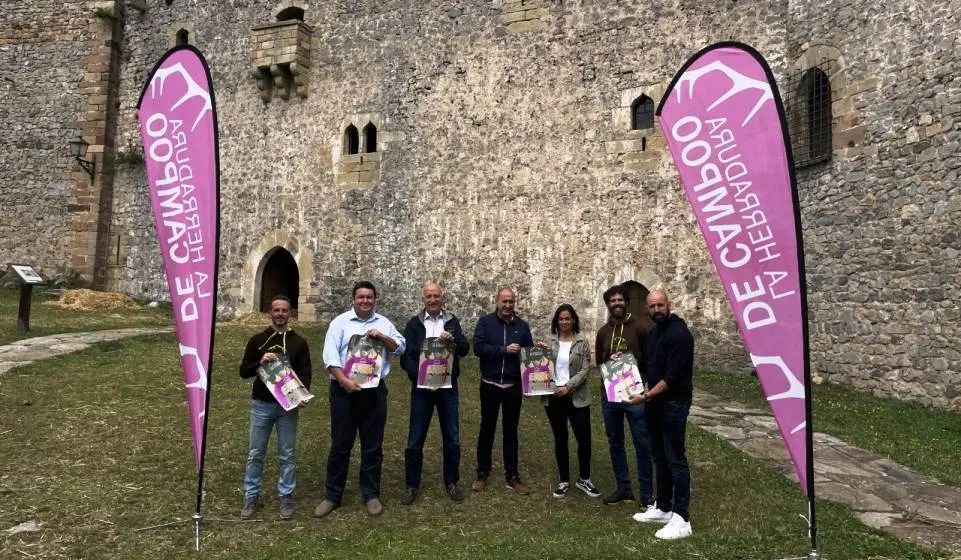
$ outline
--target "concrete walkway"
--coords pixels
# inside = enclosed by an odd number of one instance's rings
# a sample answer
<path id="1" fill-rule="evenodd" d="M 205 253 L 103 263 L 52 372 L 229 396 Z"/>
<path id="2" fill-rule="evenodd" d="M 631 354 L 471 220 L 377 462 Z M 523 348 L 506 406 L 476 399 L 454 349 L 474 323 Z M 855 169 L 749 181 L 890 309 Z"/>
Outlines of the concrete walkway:
<path id="1" fill-rule="evenodd" d="M 937 547 L 961 554 L 961 491 L 925 477 L 886 458 L 850 445 L 830 435 L 815 432 L 815 482 L 818 497 L 850 506 L 862 522 L 918 544 Z M 785 476 L 796 480 L 791 462 L 770 411 L 740 407 L 703 391 L 696 391 L 690 419 L 693 424 L 726 440 L 748 455 L 771 461 Z M 131 328 L 93 332 L 68 333 L 22 340 L 0 347 L 0 374 L 33 361 L 80 350 L 96 343 L 149 334 L 172 332 L 173 328 Z"/>
<path id="2" fill-rule="evenodd" d="M 938 547 L 955 553 L 961 553 L 961 490 L 937 482 L 884 457 L 850 445 L 830 435 L 814 432 L 815 488 L 817 497 L 850 506 L 864 524 L 892 533 L 901 538 L 921 545 Z M 724 439 L 748 455 L 772 461 L 781 472 L 796 482 L 794 469 L 770 411 L 744 408 L 707 393 L 696 391 L 690 417 L 692 423 Z"/>
<path id="3" fill-rule="evenodd" d="M 13 368 L 28 364 L 34 361 L 59 355 L 78 351 L 86 348 L 95 343 L 115 340 L 142 335 L 172 332 L 172 327 L 165 328 L 133 328 L 88 332 L 66 333 L 20 340 L 0 347 L 0 375 Z"/>

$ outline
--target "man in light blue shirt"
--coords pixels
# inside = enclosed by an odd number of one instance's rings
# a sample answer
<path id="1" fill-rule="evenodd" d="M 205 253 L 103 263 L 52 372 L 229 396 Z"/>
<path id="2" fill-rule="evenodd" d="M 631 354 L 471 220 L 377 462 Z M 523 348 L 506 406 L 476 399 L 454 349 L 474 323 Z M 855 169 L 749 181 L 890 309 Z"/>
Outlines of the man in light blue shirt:
<path id="1" fill-rule="evenodd" d="M 369 281 L 360 281 L 354 285 L 352 295 L 352 309 L 336 317 L 329 325 L 323 351 L 323 360 L 330 377 L 331 442 L 327 465 L 326 486 L 326 498 L 315 508 L 314 517 L 325 517 L 340 505 L 346 482 L 351 452 L 356 435 L 360 436 L 361 458 L 359 484 L 368 515 L 374 516 L 381 515 L 380 484 L 383 459 L 382 445 L 386 420 L 388 391 L 384 380 L 390 374 L 390 356 L 402 354 L 406 346 L 405 339 L 387 318 L 374 312 L 376 300 L 376 288 Z M 374 388 L 364 388 L 346 375 L 344 370 L 350 338 L 355 335 L 364 335 L 382 344 L 380 382 Z"/>

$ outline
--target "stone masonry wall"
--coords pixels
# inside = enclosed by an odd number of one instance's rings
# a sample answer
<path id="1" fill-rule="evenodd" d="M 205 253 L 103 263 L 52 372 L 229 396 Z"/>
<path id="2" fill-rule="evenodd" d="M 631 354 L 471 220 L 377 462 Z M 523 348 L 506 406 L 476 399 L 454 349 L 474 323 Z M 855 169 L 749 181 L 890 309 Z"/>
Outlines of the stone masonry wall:
<path id="1" fill-rule="evenodd" d="M 788 57 L 793 61 L 822 46 L 838 49 L 842 58 L 840 75 L 832 80 L 835 103 L 834 118 L 834 160 L 799 172 L 808 273 L 812 357 L 818 374 L 827 380 L 852 384 L 859 389 L 961 409 L 961 309 L 959 256 L 961 249 L 961 189 L 959 185 L 961 122 L 961 2 L 905 1 L 896 4 L 839 0 L 820 3 L 791 1 Z M 863 142 L 837 142 L 839 134 L 861 125 Z"/>
<path id="2" fill-rule="evenodd" d="M 809 285 L 814 376 L 885 394 L 961 409 L 958 265 L 961 195 L 958 191 L 961 77 L 960 2 L 751 1 L 626 3 L 613 1 L 467 0 L 249 3 L 148 0 L 124 14 L 111 206 L 98 251 L 107 257 L 111 287 L 146 297 L 163 297 L 166 289 L 151 222 L 134 107 L 148 72 L 182 28 L 209 60 L 216 90 L 221 140 L 223 229 L 220 312 L 227 315 L 255 309 L 265 257 L 279 246 L 291 252 L 300 269 L 300 316 L 325 321 L 348 307 L 351 283 L 365 277 L 380 287 L 379 310 L 399 323 L 417 309 L 424 280 L 439 279 L 448 290 L 450 306 L 471 328 L 500 285 L 517 288 L 521 312 L 542 336 L 557 303 L 572 302 L 591 334 L 606 319 L 601 294 L 608 285 L 629 280 L 666 288 L 697 336 L 699 368 L 742 370 L 748 363 L 724 296 L 658 130 L 630 131 L 630 105 L 642 93 L 657 102 L 676 69 L 693 53 L 716 40 L 748 42 L 766 56 L 780 82 L 825 56 L 832 58 L 833 159 L 798 171 Z M 76 259 L 79 178 L 66 146 L 92 100 L 78 89 L 101 23 L 91 13 L 96 2 L 9 2 L 0 13 L 0 178 L 0 259 L 35 262 L 46 271 Z M 254 29 L 274 24 L 281 8 L 303 7 L 311 61 L 298 83 L 306 91 L 265 102 L 252 69 Z M 345 181 L 344 130 L 369 122 L 377 126 L 377 173 L 360 181 Z"/>
<path id="3" fill-rule="evenodd" d="M 539 3 L 535 26 L 517 26 L 504 15 L 515 8 L 498 2 L 396 2 L 304 3 L 305 22 L 313 28 L 307 96 L 263 102 L 250 70 L 252 29 L 271 23 L 276 14 L 266 7 L 205 7 L 190 3 L 149 3 L 147 13 L 127 15 L 119 145 L 138 142 L 134 106 L 148 70 L 170 44 L 169 37 L 183 21 L 192 23 L 191 42 L 208 55 L 215 85 L 221 133 L 223 211 L 221 310 L 227 312 L 250 311 L 256 303 L 260 260 L 279 238 L 301 267 L 300 313 L 324 321 L 347 308 L 352 281 L 369 277 L 381 290 L 379 309 L 399 323 L 418 308 L 420 288 L 426 279 L 438 279 L 448 288 L 450 307 L 470 324 L 490 310 L 493 293 L 502 284 L 518 289 L 521 313 L 532 321 L 536 334 L 546 335 L 552 310 L 562 301 L 574 304 L 591 333 L 606 320 L 601 294 L 611 284 L 633 279 L 648 287 L 665 286 L 673 296 L 676 309 L 698 333 L 700 366 L 715 369 L 742 369 L 748 364 L 727 304 L 668 156 L 646 166 L 626 165 L 624 145 L 637 138 L 623 118 L 625 94 L 645 93 L 656 101 L 678 67 L 694 52 L 710 42 L 739 37 L 779 62 L 786 5 L 772 8 L 768 2 L 704 3 L 677 0 L 644 8 L 613 1 Z M 127 186 L 118 174 L 114 225 L 129 240 L 124 289 L 162 292 L 150 223 L 145 214 L 143 176 L 131 171 Z M 377 115 L 380 179 L 370 188 L 341 188 L 334 177 L 346 122 L 362 114 Z"/>
<path id="4" fill-rule="evenodd" d="M 11 261 L 36 264 L 44 275 L 53 276 L 73 264 L 74 217 L 83 212 L 85 202 L 77 200 L 77 187 L 89 186 L 89 179 L 70 156 L 67 141 L 81 132 L 79 125 L 87 103 L 87 96 L 80 87 L 85 75 L 85 57 L 89 51 L 91 39 L 98 33 L 100 23 L 90 2 L 69 0 L 5 1 L 0 13 L 0 164 L 0 267 Z"/>

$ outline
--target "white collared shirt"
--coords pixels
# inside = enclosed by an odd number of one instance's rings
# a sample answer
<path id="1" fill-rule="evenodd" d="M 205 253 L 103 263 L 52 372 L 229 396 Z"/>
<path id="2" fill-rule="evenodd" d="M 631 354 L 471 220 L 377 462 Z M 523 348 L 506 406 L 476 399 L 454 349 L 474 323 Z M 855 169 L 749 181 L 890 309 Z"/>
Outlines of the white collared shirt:
<path id="1" fill-rule="evenodd" d="M 423 321 L 426 331 L 425 338 L 437 338 L 444 330 L 443 313 L 439 313 L 435 318 L 425 311 Z"/>

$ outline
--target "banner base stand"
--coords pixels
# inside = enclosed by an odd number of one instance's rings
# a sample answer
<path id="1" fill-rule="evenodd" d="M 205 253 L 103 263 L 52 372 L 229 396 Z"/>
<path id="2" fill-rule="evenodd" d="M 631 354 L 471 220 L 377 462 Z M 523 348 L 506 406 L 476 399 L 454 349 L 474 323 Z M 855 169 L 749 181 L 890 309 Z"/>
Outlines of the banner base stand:
<path id="1" fill-rule="evenodd" d="M 182 519 L 136 529 L 135 532 L 141 532 L 186 524 L 194 522 L 195 551 L 200 552 L 200 523 L 204 516 L 194 513 L 190 519 Z M 251 521 L 236 519 L 225 519 L 207 518 L 205 522 L 236 523 L 248 523 Z"/>
<path id="2" fill-rule="evenodd" d="M 808 553 L 807 560 L 821 560 L 821 556 L 817 550 L 812 550 Z"/>

